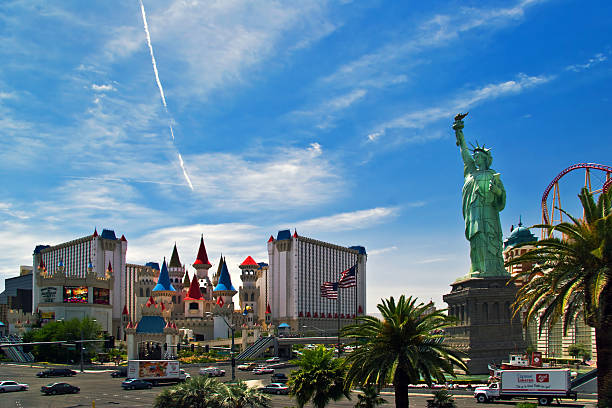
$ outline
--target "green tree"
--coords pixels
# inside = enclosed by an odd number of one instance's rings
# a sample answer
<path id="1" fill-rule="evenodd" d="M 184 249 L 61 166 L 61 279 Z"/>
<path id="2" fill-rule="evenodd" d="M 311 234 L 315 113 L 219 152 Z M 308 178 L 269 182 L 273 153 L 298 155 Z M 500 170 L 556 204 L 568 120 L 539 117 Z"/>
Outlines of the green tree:
<path id="1" fill-rule="evenodd" d="M 589 359 L 591 358 L 591 354 L 587 347 L 585 345 L 581 344 L 573 344 L 569 346 L 567 350 L 568 354 L 576 359 L 580 358 L 584 361 Z"/>
<path id="2" fill-rule="evenodd" d="M 421 378 L 430 385 L 434 381 L 445 382 L 445 373 L 454 375 L 454 366 L 468 371 L 460 353 L 443 343 L 443 329 L 453 324 L 454 320 L 439 310 L 434 310 L 433 303 L 423 304 L 416 304 L 416 298 L 401 296 L 396 304 L 393 296 L 377 306 L 382 316 L 382 320 L 372 316 L 358 316 L 358 323 L 345 327 L 342 332 L 342 336 L 357 339 L 357 348 L 346 358 L 349 366 L 346 379 L 347 388 L 356 385 L 375 384 L 380 387 L 390 382 L 394 385 L 396 407 L 404 408 L 409 406 L 408 393 L 408 386 L 418 382 Z"/>
<path id="3" fill-rule="evenodd" d="M 40 328 L 36 328 L 24 334 L 24 342 L 61 341 L 76 341 L 81 339 L 81 331 L 83 335 L 83 339 L 89 340 L 102 338 L 102 327 L 94 320 L 88 317 L 86 317 L 81 320 L 76 318 L 66 321 L 61 321 L 49 322 Z M 39 346 L 34 346 L 32 353 L 37 361 L 66 362 L 80 360 L 80 352 L 78 346 L 71 348 L 57 344 L 47 344 Z M 95 343 L 85 343 L 85 351 L 84 356 L 86 360 L 90 360 L 92 356 L 96 353 L 100 346 Z"/>
<path id="4" fill-rule="evenodd" d="M 358 401 L 355 406 L 355 408 L 375 408 L 380 405 L 388 403 L 385 399 L 380 397 L 378 390 L 376 386 L 372 384 L 367 384 L 362 389 L 362 393 L 358 395 Z"/>
<path id="5" fill-rule="evenodd" d="M 562 319 L 564 334 L 577 316 L 581 315 L 587 325 L 595 328 L 598 363 L 598 406 L 612 407 L 612 207 L 612 190 L 601 194 L 596 204 L 591 193 L 584 187 L 578 196 L 583 207 L 584 219 L 578 219 L 563 211 L 571 222 L 564 222 L 557 225 L 536 225 L 535 228 L 545 228 L 548 232 L 550 237 L 533 243 L 518 244 L 516 248 L 533 244 L 535 248 L 506 263 L 507 266 L 524 263 L 532 263 L 533 267 L 515 275 L 513 279 L 525 283 L 518 291 L 516 301 L 513 306 L 516 313 L 526 311 L 526 317 L 523 322 L 525 326 L 533 319 L 540 316 L 539 330 Z M 563 234 L 564 240 L 553 236 L 554 231 Z"/>
<path id="6" fill-rule="evenodd" d="M 433 405 L 437 407 L 444 408 L 452 408 L 456 407 L 454 400 L 450 392 L 446 388 L 442 388 L 433 392 Z"/>
<path id="7" fill-rule="evenodd" d="M 167 389 L 156 396 L 154 404 L 154 408 L 225 408 L 220 397 L 225 391 L 226 386 L 215 379 L 199 376 L 190 380 Z"/>
<path id="8" fill-rule="evenodd" d="M 300 359 L 293 361 L 300 369 L 292 371 L 290 379 L 288 384 L 290 388 L 290 394 L 295 397 L 298 407 L 302 408 L 310 400 L 315 408 L 324 408 L 331 400 L 336 401 L 340 399 L 344 396 L 350 400 L 349 390 L 345 390 L 344 381 L 346 370 L 343 359 L 335 358 L 333 350 L 327 350 L 323 345 L 311 350 L 304 350 L 303 354 Z"/>
<path id="9" fill-rule="evenodd" d="M 230 384 L 224 387 L 223 392 L 219 395 L 222 406 L 228 408 L 265 408 L 270 407 L 270 398 L 254 387 L 249 387 L 243 382 L 239 382 L 235 384 Z"/>

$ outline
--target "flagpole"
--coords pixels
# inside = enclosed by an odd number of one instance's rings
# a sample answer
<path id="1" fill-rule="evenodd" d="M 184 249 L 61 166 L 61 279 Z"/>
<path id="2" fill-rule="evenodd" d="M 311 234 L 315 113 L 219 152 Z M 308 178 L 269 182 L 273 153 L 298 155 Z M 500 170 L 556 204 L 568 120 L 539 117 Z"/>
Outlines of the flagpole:
<path id="1" fill-rule="evenodd" d="M 357 255 L 357 261 L 355 265 L 355 322 L 357 321 L 358 311 L 358 288 L 357 290 L 358 284 L 358 259 L 359 255 Z"/>
<path id="2" fill-rule="evenodd" d="M 339 358 L 341 353 L 340 346 L 340 289 L 339 285 L 338 283 L 337 308 L 337 344 L 338 356 Z"/>

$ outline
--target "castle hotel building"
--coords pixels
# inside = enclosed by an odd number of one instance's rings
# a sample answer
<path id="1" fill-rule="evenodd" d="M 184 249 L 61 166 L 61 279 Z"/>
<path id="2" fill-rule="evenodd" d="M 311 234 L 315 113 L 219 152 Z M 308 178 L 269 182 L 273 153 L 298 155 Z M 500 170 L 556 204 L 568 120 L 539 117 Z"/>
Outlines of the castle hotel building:
<path id="1" fill-rule="evenodd" d="M 96 319 L 98 324 L 107 332 L 114 335 L 120 331 L 124 296 L 126 288 L 126 261 L 127 241 L 123 235 L 119 240 L 113 230 L 105 230 L 99 235 L 96 231 L 91 235 L 54 246 L 39 245 L 34 249 L 33 260 L 34 271 L 32 305 L 44 320 L 68 320 L 87 316 Z"/>
<path id="2" fill-rule="evenodd" d="M 289 230 L 278 231 L 276 240 L 271 236 L 268 242 L 269 264 L 263 287 L 266 293 L 262 297 L 267 299 L 268 305 L 266 312 L 271 323 L 275 325 L 286 323 L 290 325 L 293 332 L 320 330 L 330 334 L 337 330 L 338 317 L 342 326 L 353 322 L 356 314 L 365 314 L 366 294 L 366 269 L 367 255 L 364 247 L 360 246 L 345 247 L 301 236 L 296 233 L 292 235 Z M 325 282 L 339 282 L 342 273 L 356 264 L 356 286 L 338 289 L 338 300 L 321 297 L 321 285 Z"/>

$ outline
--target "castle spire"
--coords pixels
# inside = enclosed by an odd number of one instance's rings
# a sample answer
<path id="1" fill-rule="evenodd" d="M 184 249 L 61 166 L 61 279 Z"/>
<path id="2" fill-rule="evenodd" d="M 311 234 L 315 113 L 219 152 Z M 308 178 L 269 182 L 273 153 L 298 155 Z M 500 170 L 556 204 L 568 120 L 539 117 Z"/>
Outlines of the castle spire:
<path id="1" fill-rule="evenodd" d="M 175 242 L 169 265 L 169 267 L 174 268 L 172 267 L 180 268 L 181 266 L 181 264 L 178 253 L 176 244 Z"/>
<path id="2" fill-rule="evenodd" d="M 204 243 L 203 239 L 203 235 L 202 233 L 199 248 L 196 260 L 195 259 L 194 265 L 199 264 L 207 265 L 211 265 L 208 259 L 207 252 Z"/>
<path id="3" fill-rule="evenodd" d="M 175 288 L 171 285 L 167 266 L 165 257 L 163 263 L 159 276 L 158 281 L 156 285 L 153 289 L 153 291 L 170 291 L 174 292 Z"/>
<path id="4" fill-rule="evenodd" d="M 201 293 L 198 280 L 194 277 L 189 287 L 189 290 L 185 298 L 185 300 L 201 300 L 204 298 L 203 297 Z"/>

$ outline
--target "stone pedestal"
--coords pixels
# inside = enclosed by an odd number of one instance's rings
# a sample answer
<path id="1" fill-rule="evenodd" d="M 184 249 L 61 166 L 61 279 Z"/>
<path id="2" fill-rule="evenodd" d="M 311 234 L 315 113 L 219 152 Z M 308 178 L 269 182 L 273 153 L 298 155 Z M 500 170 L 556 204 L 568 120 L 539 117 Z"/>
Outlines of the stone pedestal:
<path id="1" fill-rule="evenodd" d="M 521 354 L 526 350 L 519 315 L 512 318 L 511 306 L 515 299 L 517 289 L 514 284 L 505 285 L 510 277 L 488 277 L 484 278 L 470 278 L 454 282 L 450 293 L 443 296 L 444 301 L 448 304 L 449 315 L 454 316 L 457 320 L 457 325 L 446 330 L 448 336 L 444 341 L 468 355 L 467 366 L 471 374 L 483 374 L 488 372 L 488 364 L 507 361 L 510 354 Z"/>

